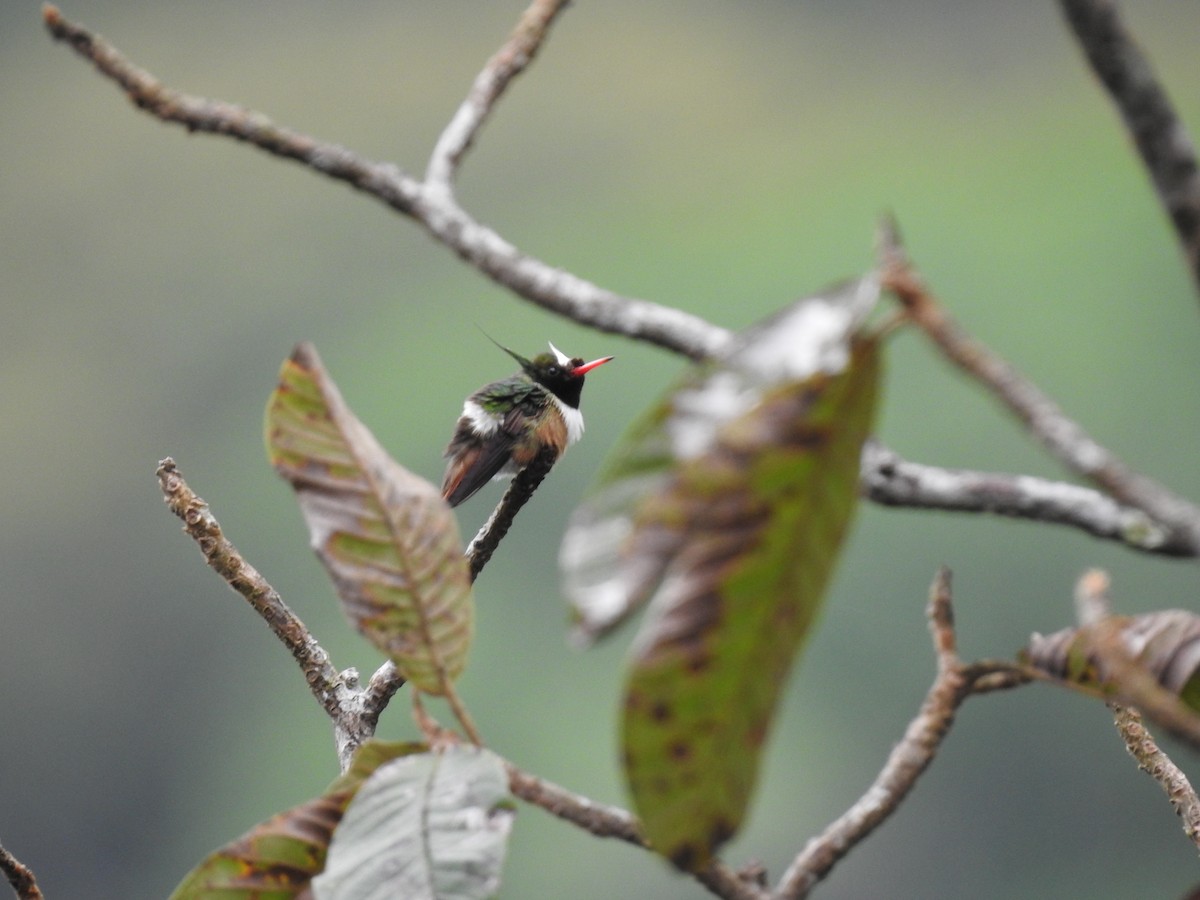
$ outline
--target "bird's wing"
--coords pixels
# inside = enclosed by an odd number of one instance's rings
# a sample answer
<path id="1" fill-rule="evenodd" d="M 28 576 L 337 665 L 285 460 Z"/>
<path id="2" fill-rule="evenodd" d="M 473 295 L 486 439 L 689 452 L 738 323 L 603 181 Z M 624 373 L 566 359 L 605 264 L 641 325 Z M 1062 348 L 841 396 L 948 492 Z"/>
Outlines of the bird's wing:
<path id="1" fill-rule="evenodd" d="M 443 481 L 443 496 L 453 508 L 472 496 L 500 472 L 511 459 L 518 440 L 529 430 L 531 418 L 537 414 L 542 396 L 538 391 L 531 389 L 518 397 L 514 406 L 500 422 L 496 430 L 483 443 L 464 451 L 457 439 L 451 442 L 448 452 L 451 459 Z"/>
<path id="2" fill-rule="evenodd" d="M 516 436 L 499 428 L 486 441 L 451 460 L 446 472 L 443 484 L 443 496 L 451 507 L 457 506 L 471 497 L 500 472 L 510 457 Z"/>

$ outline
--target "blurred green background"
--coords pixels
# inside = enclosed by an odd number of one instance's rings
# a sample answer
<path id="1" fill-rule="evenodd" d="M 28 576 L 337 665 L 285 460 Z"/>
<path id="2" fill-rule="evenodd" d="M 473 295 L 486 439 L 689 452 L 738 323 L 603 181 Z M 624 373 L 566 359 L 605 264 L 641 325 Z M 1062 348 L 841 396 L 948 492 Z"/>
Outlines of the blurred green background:
<path id="1" fill-rule="evenodd" d="M 611 443 L 682 365 L 667 353 L 561 322 L 499 290 L 378 203 L 253 149 L 153 122 L 42 30 L 36 3 L 0 5 L 0 510 L 0 841 L 35 869 L 49 898 L 162 898 L 202 855 L 269 815 L 318 793 L 336 772 L 330 729 L 286 652 L 205 564 L 160 500 L 154 465 L 170 453 L 236 543 L 314 630 L 339 665 L 372 671 L 380 658 L 344 626 L 287 487 L 266 466 L 260 434 L 263 406 L 293 342 L 313 339 L 352 407 L 403 464 L 433 479 L 463 395 L 512 367 L 473 326 L 528 354 L 551 339 L 571 353 L 619 357 L 589 384 L 588 437 L 558 468 L 478 584 L 479 636 L 462 691 L 494 748 L 528 769 L 603 801 L 624 802 L 613 743 L 625 632 L 590 654 L 567 650 L 555 566 L 558 531 Z M 872 228 L 881 211 L 896 212 L 917 265 L 966 327 L 1025 371 L 1117 453 L 1186 495 L 1200 499 L 1197 301 L 1146 177 L 1051 3 L 577 2 L 486 130 L 462 174 L 466 206 L 525 250 L 615 290 L 681 307 L 738 328 L 795 297 L 870 266 Z M 1119 609 L 1196 608 L 1197 564 L 1149 558 L 1065 530 L 1014 522 L 865 507 L 817 632 L 788 690 L 750 822 L 726 854 L 735 865 L 757 856 L 776 877 L 798 847 L 861 794 L 919 704 L 934 669 L 921 608 L 936 565 L 953 567 L 963 656 L 1011 655 L 1033 632 L 1070 623 L 1072 582 L 1089 565 L 1109 568 Z M 834 871 L 820 897 L 1173 897 L 1200 880 L 1196 857 L 1157 786 L 1132 765 L 1101 705 L 1041 686 L 969 702 L 935 764 L 897 816 Z M 507 34 L 522 3 L 145 3 L 80 0 L 63 6 L 174 87 L 250 105 L 286 124 L 417 171 L 479 67 Z M 1062 476 L 986 397 L 909 332 L 892 341 L 881 438 L 909 459 Z M 643 852 L 589 837 L 533 808 L 522 808 L 511 845 L 503 898 L 697 897 L 703 892 Z M 1128 14 L 1194 133 L 1200 126 L 1200 10 L 1193 3 L 1143 2 Z M 473 534 L 498 492 L 460 508 L 463 532 Z M 380 733 L 412 735 L 405 702 L 396 703 Z"/>

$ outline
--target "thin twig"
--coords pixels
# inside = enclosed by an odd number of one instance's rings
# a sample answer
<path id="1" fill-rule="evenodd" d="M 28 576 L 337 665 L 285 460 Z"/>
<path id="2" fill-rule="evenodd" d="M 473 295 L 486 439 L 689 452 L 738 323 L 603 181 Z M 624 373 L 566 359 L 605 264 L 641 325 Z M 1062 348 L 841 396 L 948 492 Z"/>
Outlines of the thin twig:
<path id="1" fill-rule="evenodd" d="M 649 845 L 636 818 L 626 810 L 596 802 L 522 770 L 511 763 L 506 763 L 510 790 L 514 795 L 598 837 L 617 839 L 649 850 Z M 765 900 L 766 894 L 751 882 L 720 861 L 715 861 L 703 870 L 691 874 L 714 894 L 732 900 Z"/>
<path id="2" fill-rule="evenodd" d="M 1129 469 L 1118 457 L 1095 441 L 1081 426 L 1065 415 L 1049 397 L 1000 357 L 968 335 L 928 291 L 906 257 L 891 223 L 884 223 L 880 237 L 884 287 L 896 294 L 913 320 L 952 362 L 987 388 L 1024 423 L 1029 432 L 1053 454 L 1072 469 L 1096 483 L 1122 503 L 1136 507 L 1175 534 L 1171 541 L 1183 541 L 1194 547 L 1200 547 L 1200 509 L 1149 478 Z"/>
<path id="3" fill-rule="evenodd" d="M 596 802 L 520 769 L 512 763 L 508 763 L 509 788 L 514 795 L 598 837 L 613 838 L 644 848 L 648 845 L 637 819 L 625 809 Z"/>
<path id="4" fill-rule="evenodd" d="M 3 873 L 16 894 L 18 900 L 42 900 L 43 894 L 38 886 L 33 872 L 2 846 L 0 846 L 0 869 Z"/>
<path id="5" fill-rule="evenodd" d="M 938 571 L 931 587 L 927 614 L 937 662 L 936 677 L 917 715 L 909 724 L 902 740 L 891 752 L 884 766 L 867 792 L 820 835 L 810 840 L 786 870 L 772 896 L 778 900 L 793 900 L 807 896 L 844 856 L 894 813 L 931 762 L 952 724 L 958 708 L 975 691 L 974 684 L 999 674 L 1005 681 L 991 680 L 988 690 L 1015 686 L 1027 680 L 1019 668 L 1006 663 L 963 665 L 957 656 L 949 570 L 944 567 Z"/>
<path id="6" fill-rule="evenodd" d="M 387 700 L 403 682 L 397 678 L 373 679 L 369 707 L 365 706 L 355 669 L 339 673 L 327 653 L 264 577 L 242 557 L 236 548 L 224 535 L 220 525 L 204 500 L 195 494 L 184 480 L 173 459 L 167 457 L 160 462 L 156 473 L 167 505 L 184 523 L 184 531 L 196 541 L 207 562 L 233 590 L 242 595 L 289 651 L 300 667 L 311 692 L 334 723 L 339 760 L 344 772 L 358 746 L 373 735 L 378 717 Z"/>
<path id="7" fill-rule="evenodd" d="M 1150 63 L 1127 28 L 1115 3 L 1110 0 L 1059 0 L 1062 11 L 1092 68 L 1115 104 L 1154 184 L 1160 201 L 1172 223 L 1196 287 L 1200 290 L 1200 178 L 1194 145 Z"/>
<path id="8" fill-rule="evenodd" d="M 1077 528 L 1095 537 L 1116 541 L 1139 551 L 1176 557 L 1195 557 L 1200 549 L 1190 541 L 1187 533 L 1165 529 L 1140 509 L 1123 505 L 1097 490 L 1073 484 L 1024 475 L 937 467 L 906 461 L 893 451 L 874 440 L 864 445 L 860 486 L 864 496 L 881 505 L 977 513 L 981 512 Z"/>
<path id="9" fill-rule="evenodd" d="M 471 581 L 475 580 L 507 533 L 521 508 L 529 501 L 557 460 L 557 453 L 554 448 L 547 446 L 531 462 L 515 475 L 501 500 L 467 547 L 465 554 L 469 559 Z"/>
<path id="10" fill-rule="evenodd" d="M 485 275 L 532 303 L 585 325 L 648 342 L 699 360 L 713 355 L 727 344 L 731 333 L 693 315 L 643 300 L 621 296 L 521 252 L 496 232 L 472 218 L 442 185 L 428 186 L 393 165 L 372 161 L 342 146 L 326 142 L 276 124 L 261 113 L 240 106 L 185 94 L 170 88 L 128 60 L 103 38 L 64 18 L 55 6 L 45 5 L 42 14 L 50 34 L 93 63 L 99 72 L 122 87 L 136 107 L 163 121 L 182 125 L 189 130 L 221 135 L 243 141 L 271 154 L 297 161 L 329 177 L 343 181 L 420 223 L 431 235 Z"/>
<path id="11" fill-rule="evenodd" d="M 1135 709 L 1111 703 L 1115 724 L 1130 754 L 1137 762 L 1139 767 L 1159 783 L 1182 822 L 1184 833 L 1200 849 L 1200 800 L 1187 777 L 1159 747 L 1143 724 L 1141 715 Z"/>
<path id="12" fill-rule="evenodd" d="M 524 13 L 507 41 L 491 58 L 476 78 L 466 98 L 440 136 L 431 155 L 426 171 L 426 186 L 439 185 L 449 191 L 463 157 L 473 144 L 480 130 L 510 82 L 531 63 L 555 18 L 568 4 L 568 0 L 535 0 Z"/>

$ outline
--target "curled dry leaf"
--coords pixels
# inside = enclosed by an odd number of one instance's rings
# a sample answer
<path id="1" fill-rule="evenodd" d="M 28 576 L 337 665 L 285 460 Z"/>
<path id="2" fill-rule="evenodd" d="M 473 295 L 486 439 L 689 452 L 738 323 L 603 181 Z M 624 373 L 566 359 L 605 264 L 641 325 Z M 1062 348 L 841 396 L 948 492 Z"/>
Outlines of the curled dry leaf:
<path id="1" fill-rule="evenodd" d="M 1177 696 L 1193 710 L 1200 711 L 1200 615 L 1176 609 L 1135 616 L 1116 616 L 1112 621 L 1128 654 L 1166 689 Z M 1068 628 L 1048 635 L 1034 634 L 1022 655 L 1029 664 L 1060 680 L 1103 689 L 1111 677 L 1100 659 L 1090 651 L 1091 644 L 1082 628 Z"/>

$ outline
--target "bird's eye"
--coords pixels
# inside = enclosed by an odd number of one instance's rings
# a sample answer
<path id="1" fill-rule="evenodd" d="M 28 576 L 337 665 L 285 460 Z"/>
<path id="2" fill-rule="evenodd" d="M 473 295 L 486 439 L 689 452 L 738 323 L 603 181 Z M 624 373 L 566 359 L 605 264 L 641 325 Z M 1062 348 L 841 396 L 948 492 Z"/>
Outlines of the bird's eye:
<path id="1" fill-rule="evenodd" d="M 560 368 L 556 365 L 552 365 L 548 370 L 548 373 L 553 376 L 557 376 L 560 372 Z"/>

